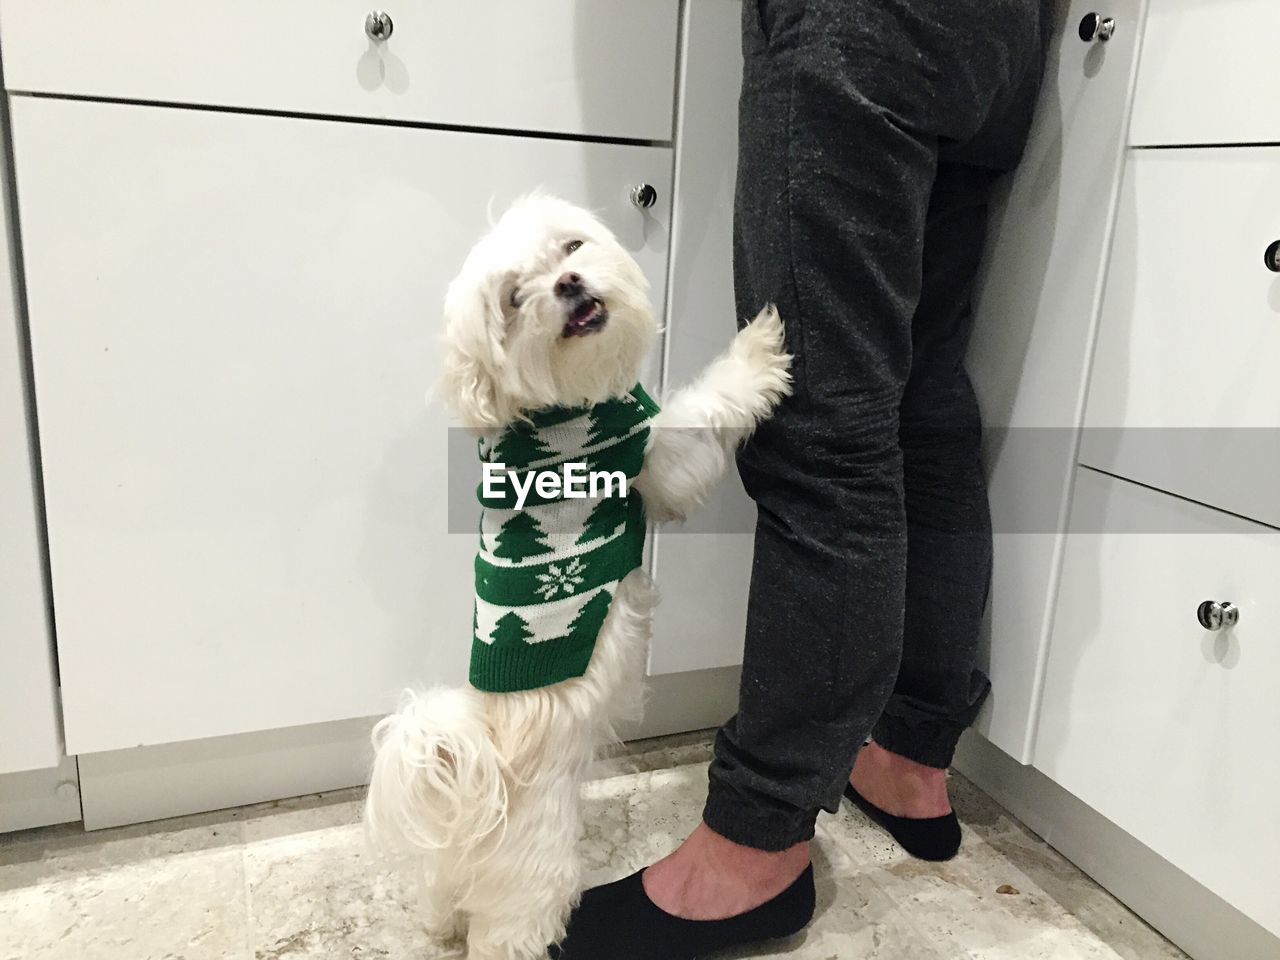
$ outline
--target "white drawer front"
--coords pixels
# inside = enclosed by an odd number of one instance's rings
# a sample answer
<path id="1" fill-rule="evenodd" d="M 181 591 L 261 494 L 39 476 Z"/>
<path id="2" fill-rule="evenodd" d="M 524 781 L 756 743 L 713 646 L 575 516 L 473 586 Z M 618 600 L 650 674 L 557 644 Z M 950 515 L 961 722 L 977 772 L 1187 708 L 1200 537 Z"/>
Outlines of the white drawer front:
<path id="1" fill-rule="evenodd" d="M 1090 387 L 1082 463 L 1275 525 L 1280 525 L 1280 274 L 1268 270 L 1263 255 L 1280 236 L 1280 148 L 1202 149 L 1133 152 L 1127 166 Z"/>
<path id="2" fill-rule="evenodd" d="M 661 312 L 669 222 L 671 150 L 49 99 L 15 98 L 13 118 L 68 747 L 81 753 L 381 714 L 405 682 L 461 681 L 469 652 L 474 535 L 446 533 L 447 416 L 423 397 L 436 378 L 440 302 L 468 247 L 508 200 L 538 184 L 600 211 L 648 274 Z M 627 183 L 654 183 L 663 202 L 643 213 L 627 202 Z"/>
<path id="3" fill-rule="evenodd" d="M 384 7 L 394 26 L 388 40 L 374 43 L 366 34 L 365 21 L 372 4 L 342 0 L 277 0 L 267 4 L 236 0 L 215 3 L 168 5 L 142 0 L 87 3 L 82 0 L 5 0 L 0 4 L 5 80 L 10 90 L 383 118 L 434 123 L 665 141 L 671 139 L 678 0 L 579 0 L 414 2 Z"/>
<path id="4" fill-rule="evenodd" d="M 1270 143 L 1280 142 L 1280 5 L 1274 0 L 1152 0 L 1145 32 L 1131 130 L 1133 145 L 1160 145 Z"/>
<path id="5" fill-rule="evenodd" d="M 1280 723 L 1280 533 L 1083 469 L 1075 493 L 1072 527 L 1090 530 L 1069 537 L 1047 671 L 1034 765 L 1152 849 L 1274 933 L 1280 934 L 1280 826 L 1275 801 L 1280 794 L 1280 755 L 1275 742 Z M 1196 608 L 1205 600 L 1229 601 L 1240 607 L 1239 623 L 1234 627 L 1211 633 L 1199 625 Z"/>

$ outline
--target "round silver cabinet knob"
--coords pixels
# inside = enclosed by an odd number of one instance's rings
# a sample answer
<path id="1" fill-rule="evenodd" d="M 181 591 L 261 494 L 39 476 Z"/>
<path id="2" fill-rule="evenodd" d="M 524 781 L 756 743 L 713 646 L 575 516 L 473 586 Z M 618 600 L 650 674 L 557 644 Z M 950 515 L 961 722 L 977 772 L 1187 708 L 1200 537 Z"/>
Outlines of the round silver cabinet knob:
<path id="1" fill-rule="evenodd" d="M 1115 32 L 1116 26 L 1115 20 L 1110 17 L 1105 17 L 1095 12 L 1090 12 L 1083 17 L 1079 25 L 1078 32 L 1082 41 L 1087 42 L 1101 41 L 1105 42 L 1111 39 Z"/>
<path id="2" fill-rule="evenodd" d="M 393 34 L 394 26 L 392 18 L 386 12 L 379 10 L 374 10 L 367 15 L 365 22 L 365 32 L 370 39 L 376 42 L 386 41 Z"/>
<path id="3" fill-rule="evenodd" d="M 1264 262 L 1267 268 L 1274 272 L 1280 273 L 1280 240 L 1276 240 L 1267 247 L 1264 253 Z"/>
<path id="4" fill-rule="evenodd" d="M 631 188 L 630 193 L 630 200 L 637 208 L 646 209 L 652 207 L 656 203 L 658 196 L 656 189 L 652 185 L 646 184 L 641 184 Z"/>
<path id="5" fill-rule="evenodd" d="M 1200 624 L 1207 630 L 1216 631 L 1236 625 L 1239 620 L 1239 609 L 1230 602 L 1205 601 L 1199 605 L 1197 612 L 1197 618 Z"/>

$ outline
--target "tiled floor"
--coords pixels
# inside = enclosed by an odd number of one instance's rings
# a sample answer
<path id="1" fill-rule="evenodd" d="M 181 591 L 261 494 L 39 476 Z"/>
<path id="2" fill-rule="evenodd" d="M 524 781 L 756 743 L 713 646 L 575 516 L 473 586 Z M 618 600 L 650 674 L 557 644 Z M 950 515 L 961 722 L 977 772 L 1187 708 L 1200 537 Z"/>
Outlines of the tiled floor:
<path id="1" fill-rule="evenodd" d="M 431 960 L 416 929 L 409 885 L 370 860 L 359 825 L 359 793 L 345 792 L 89 834 L 65 826 L 0 838 L 0 960 L 306 960 L 324 958 Z M 966 781 L 956 777 L 952 795 L 966 831 L 961 855 L 947 865 L 924 864 L 904 857 L 860 814 L 847 808 L 820 820 L 817 848 L 819 915 L 806 933 L 768 950 L 736 952 L 733 957 L 786 957 L 795 960 L 1069 959 L 1173 960 L 1184 956 Z M 613 879 L 665 853 L 698 822 L 709 746 L 704 737 L 681 737 L 628 749 L 601 763 L 587 789 L 587 830 L 582 845 L 591 882 Z"/>

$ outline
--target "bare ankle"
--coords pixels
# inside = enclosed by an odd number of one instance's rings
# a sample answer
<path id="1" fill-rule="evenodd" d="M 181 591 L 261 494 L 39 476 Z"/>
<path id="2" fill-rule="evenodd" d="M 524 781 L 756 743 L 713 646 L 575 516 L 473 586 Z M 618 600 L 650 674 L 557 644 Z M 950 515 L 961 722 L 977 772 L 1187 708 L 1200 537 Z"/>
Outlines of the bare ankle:
<path id="1" fill-rule="evenodd" d="M 952 811 L 948 796 L 945 770 L 924 765 L 885 749 L 873 741 L 865 745 L 857 756 L 850 779 L 855 789 L 870 802 L 886 812 L 897 816 L 917 818 L 944 816 Z"/>
<path id="2" fill-rule="evenodd" d="M 701 823 L 691 836 L 672 854 L 650 867 L 644 874 L 644 888 L 651 900 L 664 911 L 686 919 L 713 920 L 741 914 L 770 900 L 788 887 L 803 873 L 809 862 L 809 846 L 806 841 L 779 852 L 764 851 L 734 843 Z"/>

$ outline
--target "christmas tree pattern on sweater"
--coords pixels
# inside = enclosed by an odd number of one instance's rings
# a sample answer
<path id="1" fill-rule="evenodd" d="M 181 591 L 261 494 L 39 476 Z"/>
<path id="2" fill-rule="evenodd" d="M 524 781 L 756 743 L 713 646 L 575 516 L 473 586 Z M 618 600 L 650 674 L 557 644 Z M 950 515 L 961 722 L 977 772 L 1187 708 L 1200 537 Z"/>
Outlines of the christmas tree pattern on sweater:
<path id="1" fill-rule="evenodd" d="M 503 496 L 485 498 L 482 484 L 477 490 L 481 505 L 480 548 L 476 558 L 476 590 L 470 680 L 479 690 L 508 692 L 550 685 L 584 674 L 619 581 L 641 563 L 645 531 L 643 505 L 637 492 L 616 496 L 542 498 L 531 492 L 522 509 L 515 509 L 516 495 L 508 483 Z M 639 472 L 656 405 L 638 384 L 628 395 L 588 408 L 556 408 L 536 412 L 479 445 L 481 461 L 501 463 L 510 471 L 553 470 L 562 474 L 565 462 L 585 462 L 587 471 L 621 471 L 631 482 Z"/>

